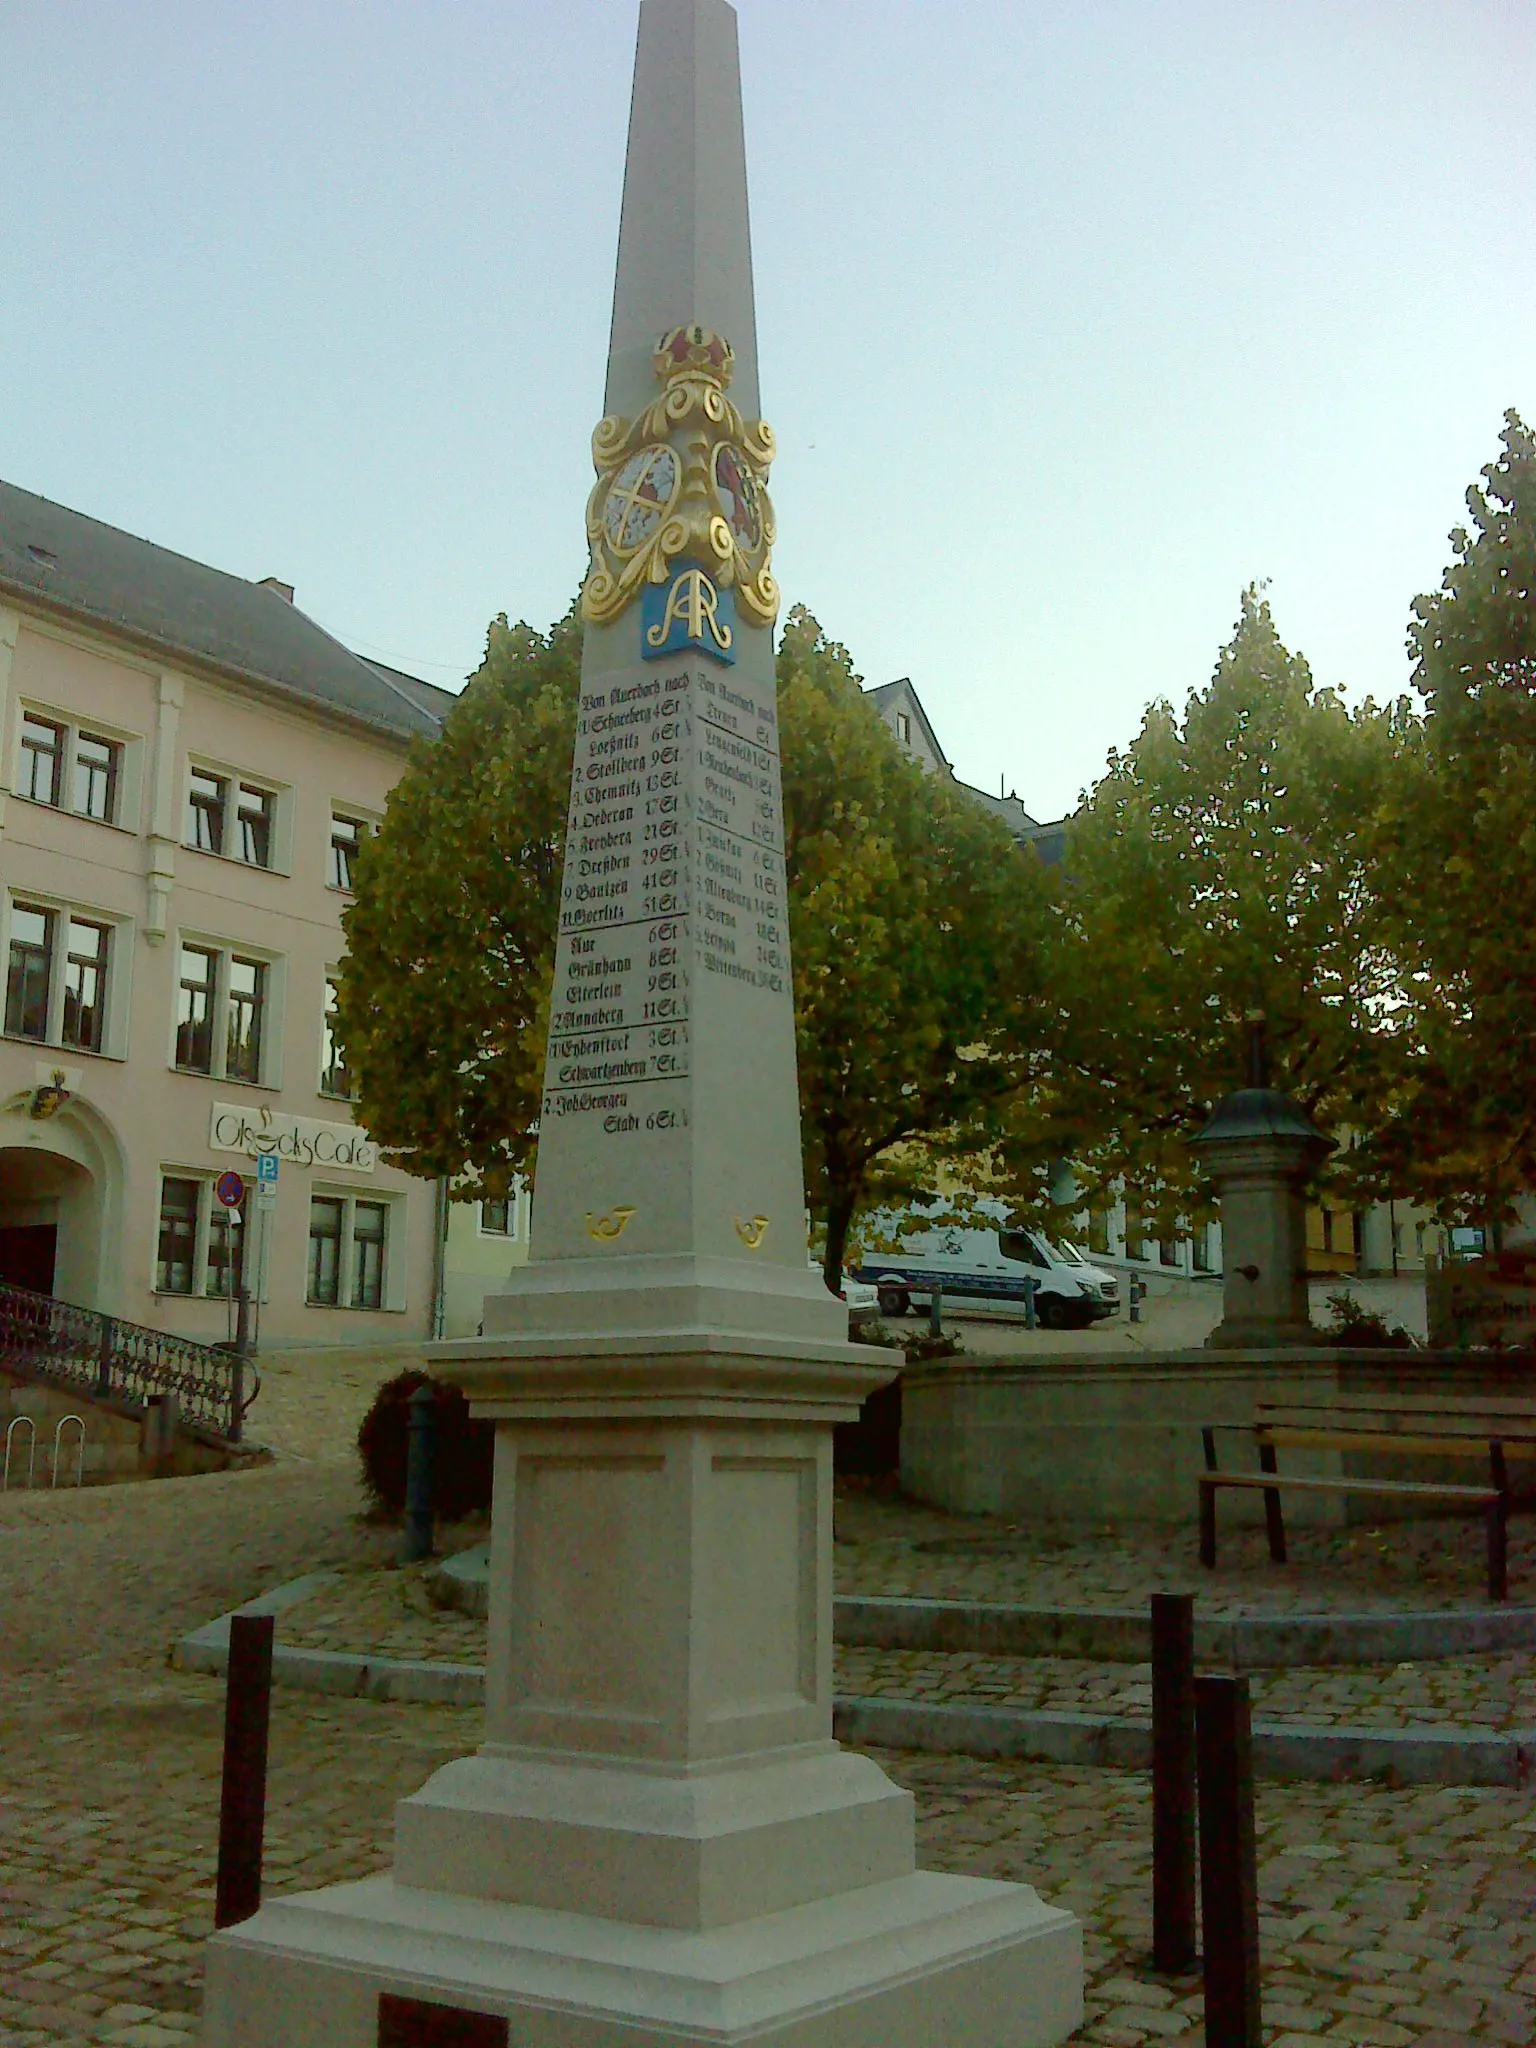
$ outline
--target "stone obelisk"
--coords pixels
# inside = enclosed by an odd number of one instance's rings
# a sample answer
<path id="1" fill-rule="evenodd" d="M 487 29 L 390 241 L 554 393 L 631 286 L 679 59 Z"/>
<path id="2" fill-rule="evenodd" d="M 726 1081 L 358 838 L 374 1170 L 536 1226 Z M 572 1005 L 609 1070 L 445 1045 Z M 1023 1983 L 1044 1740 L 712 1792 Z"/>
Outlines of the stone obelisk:
<path id="1" fill-rule="evenodd" d="M 1030 2048 L 1062 2039 L 1081 2018 L 1080 1931 L 1026 1887 L 916 1871 L 911 1797 L 832 1738 L 831 1437 L 890 1371 L 889 1356 L 847 1343 L 846 1315 L 806 1260 L 773 659 L 771 433 L 760 419 L 735 13 L 725 0 L 642 0 L 604 417 L 594 434 L 584 654 L 529 1264 L 486 1304 L 484 1337 L 432 1350 L 497 1431 L 485 1741 L 398 1806 L 393 1874 L 269 1904 L 210 1945 L 206 2041 L 220 2048 L 357 2048 L 452 2039 L 533 2047 Z"/>

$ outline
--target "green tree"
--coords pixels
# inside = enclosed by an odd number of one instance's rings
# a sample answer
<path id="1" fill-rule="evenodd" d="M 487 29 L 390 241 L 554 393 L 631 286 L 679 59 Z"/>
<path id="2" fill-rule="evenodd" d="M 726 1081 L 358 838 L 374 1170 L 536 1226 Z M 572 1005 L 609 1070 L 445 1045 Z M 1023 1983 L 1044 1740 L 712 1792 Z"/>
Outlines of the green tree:
<path id="1" fill-rule="evenodd" d="M 861 690 L 846 653 L 800 610 L 787 619 L 778 660 L 787 855 L 806 1177 L 812 1213 L 825 1223 L 827 1271 L 840 1268 L 849 1221 L 861 1200 L 932 1184 L 943 1152 L 1019 1082 L 1028 1030 L 1038 1031 L 1041 872 L 1001 825 L 954 787 L 907 761 Z M 534 1161 L 580 660 L 580 628 L 571 616 L 545 634 L 496 620 L 484 661 L 434 743 L 418 745 L 391 796 L 382 828 L 360 858 L 336 1023 L 360 1091 L 360 1118 L 396 1161 L 415 1173 L 449 1176 L 495 1194 Z"/>
<path id="2" fill-rule="evenodd" d="M 1417 598 L 1409 634 L 1415 685 L 1427 701 L 1423 729 L 1392 783 L 1383 831 L 1380 886 L 1399 977 L 1396 1018 L 1405 1049 L 1405 1073 L 1393 1114 L 1371 1138 L 1367 1155 L 1378 1176 L 1452 1220 L 1477 1215 L 1498 1236 L 1515 1194 L 1536 1185 L 1536 791 L 1536 438 L 1513 410 L 1505 416 L 1501 452 L 1466 495 L 1471 524 L 1452 533 L 1453 557 L 1438 592 Z"/>
<path id="3" fill-rule="evenodd" d="M 1349 709 L 1338 692 L 1315 685 L 1306 661 L 1282 645 L 1267 601 L 1251 586 L 1207 688 L 1189 695 L 1181 719 L 1166 701 L 1150 706 L 1137 739 L 1111 763 L 1068 828 L 1053 975 L 1060 1002 L 1051 1079 L 1015 1116 L 1005 1148 L 1015 1162 L 1054 1156 L 1075 1162 L 1080 1202 L 1107 1202 L 1112 1182 L 1122 1182 L 1160 1235 L 1204 1211 L 1201 1179 L 1186 1145 L 1215 1101 L 1245 1080 L 1242 1018 L 1255 1009 L 1266 1014 L 1275 1085 L 1288 1089 L 1325 1127 L 1350 1121 L 1385 1088 L 1390 1039 L 1380 1020 L 1392 979 L 1376 933 L 1373 821 L 1409 721 L 1406 707 Z"/>
<path id="4" fill-rule="evenodd" d="M 829 1280 L 840 1271 L 850 1224 L 860 1207 L 933 1190 L 946 1164 L 986 1141 L 989 1119 L 1017 1089 L 1045 1038 L 1048 1010 L 1040 964 L 1047 901 L 1043 871 L 1033 853 L 1021 852 L 1006 828 L 947 778 L 926 773 L 903 754 L 863 692 L 845 648 L 827 640 L 812 616 L 792 611 L 780 642 L 778 680 L 807 1201 L 826 1228 L 825 1265 Z"/>
<path id="5" fill-rule="evenodd" d="M 487 1194 L 504 1194 L 513 1173 L 532 1169 L 555 938 L 579 678 L 581 627 L 572 613 L 544 634 L 500 616 L 489 629 L 485 658 L 433 742 L 417 742 L 388 803 L 381 829 L 359 852 L 355 899 L 344 916 L 349 950 L 341 968 L 336 1028 L 358 1086 L 361 1121 L 397 1163 L 422 1176 L 470 1176 Z"/>

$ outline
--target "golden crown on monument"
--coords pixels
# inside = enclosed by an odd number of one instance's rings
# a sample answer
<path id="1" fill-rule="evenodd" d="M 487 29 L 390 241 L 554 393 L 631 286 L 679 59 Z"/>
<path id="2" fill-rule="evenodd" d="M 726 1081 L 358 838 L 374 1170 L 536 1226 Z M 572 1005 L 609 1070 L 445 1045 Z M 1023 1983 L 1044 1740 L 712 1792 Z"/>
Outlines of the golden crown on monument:
<path id="1" fill-rule="evenodd" d="M 700 373 L 717 381 L 723 390 L 729 386 L 734 370 L 734 350 L 725 338 L 697 323 L 671 329 L 660 338 L 653 356 L 653 366 L 658 379 L 664 383 L 690 373 Z"/>

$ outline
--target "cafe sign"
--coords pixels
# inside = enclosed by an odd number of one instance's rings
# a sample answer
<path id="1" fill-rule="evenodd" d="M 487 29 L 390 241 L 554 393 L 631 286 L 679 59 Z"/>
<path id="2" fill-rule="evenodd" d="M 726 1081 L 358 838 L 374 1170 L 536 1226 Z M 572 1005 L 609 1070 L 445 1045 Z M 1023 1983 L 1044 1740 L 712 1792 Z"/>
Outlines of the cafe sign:
<path id="1" fill-rule="evenodd" d="M 335 1168 L 372 1174 L 378 1163 L 379 1147 L 358 1127 L 276 1112 L 267 1103 L 255 1108 L 215 1101 L 210 1106 L 209 1149 L 255 1158 L 267 1154 L 303 1167 Z"/>

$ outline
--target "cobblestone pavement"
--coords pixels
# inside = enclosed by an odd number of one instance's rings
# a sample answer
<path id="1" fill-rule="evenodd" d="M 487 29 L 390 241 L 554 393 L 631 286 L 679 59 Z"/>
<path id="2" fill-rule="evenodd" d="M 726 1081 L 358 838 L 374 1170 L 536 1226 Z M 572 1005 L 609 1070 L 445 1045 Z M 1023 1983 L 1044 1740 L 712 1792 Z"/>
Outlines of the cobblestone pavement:
<path id="1" fill-rule="evenodd" d="M 307 1391 L 307 1421 L 284 1420 L 297 1461 L 221 1478 L 0 1500 L 0 2042 L 181 2048 L 195 2039 L 203 1941 L 209 1928 L 223 1692 L 215 1680 L 166 1670 L 169 1640 L 266 1587 L 321 1565 L 361 1571 L 393 1540 L 352 1522 L 358 1500 L 345 1446 L 367 1379 L 352 1388 Z M 1455 2048 L 1536 2038 L 1536 1938 L 1531 1861 L 1536 1795 L 1503 1791 L 1261 1785 L 1258 1807 L 1270 2048 Z M 1025 1880 L 1084 1919 L 1090 1975 L 1087 2041 L 1118 2048 L 1200 2034 L 1198 1989 L 1149 1977 L 1149 1788 L 1145 1775 L 888 1755 L 881 1761 L 918 1796 L 922 1859 L 931 1866 Z M 475 1712 L 279 1693 L 274 1700 L 267 1870 L 271 1890 L 301 1889 L 365 1873 L 386 1863 L 393 1801 L 477 1738 Z"/>
<path id="2" fill-rule="evenodd" d="M 1485 1607 L 1486 1553 L 1482 1519 L 1450 1518 L 1330 1528 L 1298 1525 L 1288 1517 L 1288 1565 L 1270 1563 L 1263 1526 L 1222 1525 L 1216 1570 L 1204 1571 L 1197 1561 L 1194 1490 L 1191 1484 L 1189 1522 L 1182 1527 L 1024 1528 L 991 1518 L 951 1516 L 872 1490 L 844 1489 L 838 1504 L 837 1580 L 839 1592 L 998 1601 L 1046 1607 L 1143 1609 L 1153 1591 L 1196 1594 L 1203 1614 L 1219 1616 Z M 1516 1517 L 1510 1531 L 1510 1602 L 1536 1605 L 1536 1518 Z"/>
<path id="3" fill-rule="evenodd" d="M 1536 1657 L 1496 1652 L 1479 1657 L 1378 1666 L 1257 1671 L 1249 1676 L 1255 1716 L 1269 1722 L 1387 1729 L 1447 1725 L 1499 1730 L 1536 1728 Z M 945 1703 L 969 1702 L 1149 1719 L 1152 1681 L 1147 1663 L 1101 1663 L 1067 1658 L 886 1650 L 841 1645 L 836 1656 L 836 1687 L 841 1694 Z M 278 1640 L 297 1647 L 481 1666 L 485 1660 L 485 1623 L 434 1603 L 429 1581 L 418 1566 L 402 1570 L 362 1564 L 344 1570 L 335 1583 L 277 1616 Z"/>

